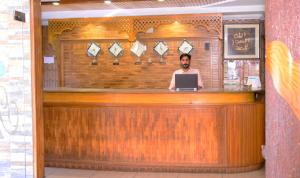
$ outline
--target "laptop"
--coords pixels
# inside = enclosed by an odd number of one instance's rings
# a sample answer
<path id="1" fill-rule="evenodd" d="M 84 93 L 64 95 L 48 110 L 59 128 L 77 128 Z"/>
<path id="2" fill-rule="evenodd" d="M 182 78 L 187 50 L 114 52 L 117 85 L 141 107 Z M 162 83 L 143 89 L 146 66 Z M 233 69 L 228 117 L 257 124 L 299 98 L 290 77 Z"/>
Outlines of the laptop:
<path id="1" fill-rule="evenodd" d="M 198 75 L 196 74 L 175 74 L 175 90 L 178 91 L 197 91 L 198 89 Z"/>

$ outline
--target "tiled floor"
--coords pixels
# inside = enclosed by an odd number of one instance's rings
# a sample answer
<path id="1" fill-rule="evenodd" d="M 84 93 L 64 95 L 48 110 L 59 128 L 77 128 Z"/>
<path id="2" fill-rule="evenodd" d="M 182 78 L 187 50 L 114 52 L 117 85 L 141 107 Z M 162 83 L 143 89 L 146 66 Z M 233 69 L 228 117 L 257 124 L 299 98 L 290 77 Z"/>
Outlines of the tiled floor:
<path id="1" fill-rule="evenodd" d="M 46 178 L 265 178 L 265 171 L 266 170 L 262 169 L 255 171 L 246 173 L 230 174 L 200 174 L 180 173 L 162 173 L 140 172 L 128 172 L 106 171 L 85 170 L 73 169 L 51 168 L 46 168 Z"/>

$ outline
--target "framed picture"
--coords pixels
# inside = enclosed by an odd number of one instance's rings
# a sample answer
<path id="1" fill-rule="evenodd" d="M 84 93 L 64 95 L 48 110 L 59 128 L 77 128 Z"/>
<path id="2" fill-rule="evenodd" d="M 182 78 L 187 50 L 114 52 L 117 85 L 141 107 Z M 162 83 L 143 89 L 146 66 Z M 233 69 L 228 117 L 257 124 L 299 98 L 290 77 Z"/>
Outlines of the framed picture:
<path id="1" fill-rule="evenodd" d="M 101 50 L 101 49 L 100 45 L 94 42 L 92 42 L 88 44 L 88 47 L 87 52 L 88 56 L 93 57 L 99 56 L 98 55 Z"/>
<path id="2" fill-rule="evenodd" d="M 224 27 L 224 59 L 259 59 L 259 55 L 260 49 L 259 51 L 260 43 L 260 33 L 259 24 L 225 24 Z"/>

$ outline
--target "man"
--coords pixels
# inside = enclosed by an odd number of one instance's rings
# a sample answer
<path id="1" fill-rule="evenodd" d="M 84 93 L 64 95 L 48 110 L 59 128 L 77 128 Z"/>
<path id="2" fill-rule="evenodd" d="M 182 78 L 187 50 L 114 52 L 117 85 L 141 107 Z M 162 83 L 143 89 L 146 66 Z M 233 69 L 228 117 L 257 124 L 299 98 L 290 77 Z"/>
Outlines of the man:
<path id="1" fill-rule="evenodd" d="M 192 55 L 186 54 L 182 54 L 180 57 L 180 63 L 181 69 L 177 70 L 173 73 L 169 88 L 171 90 L 175 90 L 175 74 L 198 74 L 198 89 L 203 88 L 203 85 L 200 74 L 198 69 L 194 69 L 190 68 L 191 56 Z"/>

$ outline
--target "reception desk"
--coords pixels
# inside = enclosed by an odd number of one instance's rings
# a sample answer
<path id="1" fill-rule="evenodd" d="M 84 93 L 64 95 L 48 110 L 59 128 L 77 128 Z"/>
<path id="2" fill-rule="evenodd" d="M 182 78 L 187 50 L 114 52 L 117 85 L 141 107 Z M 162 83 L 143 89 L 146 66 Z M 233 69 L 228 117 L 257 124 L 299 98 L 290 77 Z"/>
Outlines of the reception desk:
<path id="1" fill-rule="evenodd" d="M 173 92 L 166 90 L 78 89 L 59 88 L 61 89 L 45 90 L 44 96 L 45 158 L 45 166 L 76 168 L 135 171 L 167 171 L 190 172 L 242 172 L 256 169 L 262 166 L 263 162 L 261 147 L 264 143 L 264 110 L 263 93 L 259 91 L 227 90 L 221 89 L 210 89 L 197 92 Z"/>

